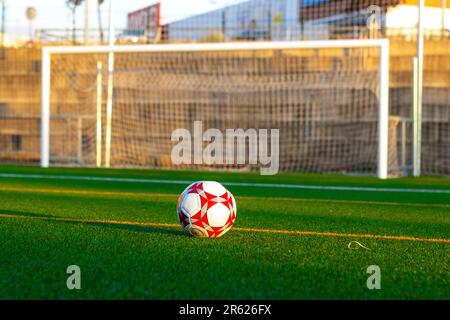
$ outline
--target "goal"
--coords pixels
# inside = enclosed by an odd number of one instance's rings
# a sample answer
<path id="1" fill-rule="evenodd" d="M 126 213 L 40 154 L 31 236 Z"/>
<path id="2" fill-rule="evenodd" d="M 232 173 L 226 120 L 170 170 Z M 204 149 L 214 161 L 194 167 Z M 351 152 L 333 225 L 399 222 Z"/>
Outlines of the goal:
<path id="1" fill-rule="evenodd" d="M 338 40 L 282 42 L 250 42 L 199 44 L 174 44 L 123 46 L 44 47 L 42 57 L 41 164 L 43 168 L 52 165 L 125 167 L 180 167 L 172 163 L 170 155 L 174 144 L 170 134 L 181 127 L 192 131 L 195 121 L 202 121 L 204 129 L 279 129 L 279 163 L 281 171 L 324 172 L 339 172 L 376 175 L 382 179 L 388 176 L 391 157 L 396 158 L 396 144 L 389 127 L 389 40 Z M 235 170 L 255 170 L 254 164 L 217 164 L 211 165 L 185 164 L 181 167 Z"/>

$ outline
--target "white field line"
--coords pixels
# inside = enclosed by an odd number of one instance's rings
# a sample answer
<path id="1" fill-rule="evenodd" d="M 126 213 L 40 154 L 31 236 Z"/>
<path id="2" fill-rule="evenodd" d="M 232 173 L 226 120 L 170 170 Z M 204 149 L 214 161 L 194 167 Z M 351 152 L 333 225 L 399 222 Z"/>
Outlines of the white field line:
<path id="1" fill-rule="evenodd" d="M 419 193 L 442 194 L 450 194 L 450 190 L 440 189 L 428 189 L 396 188 L 359 187 L 339 186 L 323 186 L 311 185 L 289 184 L 250 183 L 240 182 L 223 182 L 224 185 L 242 187 L 268 188 L 291 189 L 316 190 L 341 191 L 354 191 L 377 192 L 408 193 Z M 31 179 L 69 180 L 88 181 L 113 182 L 145 183 L 158 184 L 166 184 L 187 185 L 195 181 L 181 180 L 149 179 L 124 178 L 108 177 L 71 176 L 61 175 L 22 174 L 16 174 L 0 173 L 0 178 Z"/>

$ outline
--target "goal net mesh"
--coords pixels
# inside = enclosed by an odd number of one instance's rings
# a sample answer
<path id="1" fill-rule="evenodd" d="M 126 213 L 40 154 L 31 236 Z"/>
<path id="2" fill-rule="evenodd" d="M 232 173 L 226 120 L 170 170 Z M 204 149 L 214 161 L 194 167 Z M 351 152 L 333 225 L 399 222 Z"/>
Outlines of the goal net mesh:
<path id="1" fill-rule="evenodd" d="M 171 160 L 171 153 L 176 142 L 170 141 L 173 130 L 184 128 L 193 132 L 194 121 L 202 121 L 203 131 L 213 127 L 225 133 L 225 129 L 280 129 L 280 171 L 377 173 L 377 139 L 379 102 L 380 52 L 379 47 L 359 48 L 347 48 L 236 50 L 220 51 L 115 53 L 115 59 L 111 148 L 111 167 L 176 167 Z M 101 89 L 103 143 L 105 138 L 107 83 L 107 54 L 54 53 L 51 57 L 51 89 L 50 160 L 53 165 L 72 165 L 95 166 L 97 154 L 97 103 L 99 93 L 97 83 L 97 65 L 100 61 L 103 65 Z M 204 168 L 254 170 L 256 165 L 180 165 L 187 168 Z M 389 148 L 390 172 L 397 169 L 396 132 L 389 134 L 394 139 Z M 101 147 L 103 160 L 105 148 L 104 142 Z"/>

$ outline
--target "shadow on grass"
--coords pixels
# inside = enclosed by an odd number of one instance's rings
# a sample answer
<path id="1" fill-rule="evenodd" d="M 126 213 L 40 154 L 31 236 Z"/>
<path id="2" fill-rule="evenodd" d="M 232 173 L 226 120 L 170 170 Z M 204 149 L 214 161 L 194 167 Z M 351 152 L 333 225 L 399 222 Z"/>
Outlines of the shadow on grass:
<path id="1" fill-rule="evenodd" d="M 129 231 L 138 232 L 157 234 L 165 234 L 179 236 L 186 236 L 185 232 L 178 230 L 172 230 L 161 227 L 148 226 L 144 226 L 125 224 L 105 222 L 83 221 L 82 219 L 78 220 L 72 217 L 66 219 L 75 219 L 73 220 L 55 220 L 58 219 L 65 219 L 64 217 L 41 214 L 35 213 L 15 211 L 5 210 L 0 210 L 0 214 L 4 214 L 14 216 L 25 219 L 29 216 L 33 220 L 32 218 L 39 218 L 34 221 L 38 221 L 40 218 L 42 221 L 53 222 L 71 224 L 80 224 L 98 227 L 125 230 Z"/>
<path id="2" fill-rule="evenodd" d="M 60 218 L 55 216 L 44 214 L 27 212 L 17 211 L 6 210 L 0 209 L 0 214 L 2 214 L 20 217 L 21 218 L 32 217 L 44 219 L 49 219 Z"/>

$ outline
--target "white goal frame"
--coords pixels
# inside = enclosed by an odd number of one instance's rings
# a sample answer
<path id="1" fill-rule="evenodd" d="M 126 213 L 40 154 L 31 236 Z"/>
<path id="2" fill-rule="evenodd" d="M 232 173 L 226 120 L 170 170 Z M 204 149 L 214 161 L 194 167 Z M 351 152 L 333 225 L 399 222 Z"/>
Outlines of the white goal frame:
<path id="1" fill-rule="evenodd" d="M 84 46 L 46 47 L 42 48 L 41 103 L 41 167 L 45 168 L 49 167 L 50 161 L 50 113 L 51 91 L 51 55 L 56 54 L 116 53 L 161 52 L 185 52 L 243 50 L 300 49 L 371 48 L 376 48 L 380 49 L 379 82 L 378 147 L 377 176 L 381 179 L 386 179 L 388 175 L 388 142 L 389 120 L 389 39 L 363 39 L 361 40 L 338 40 L 259 42 L 214 43 L 192 44 L 171 44 L 149 45 L 103 46 Z"/>

